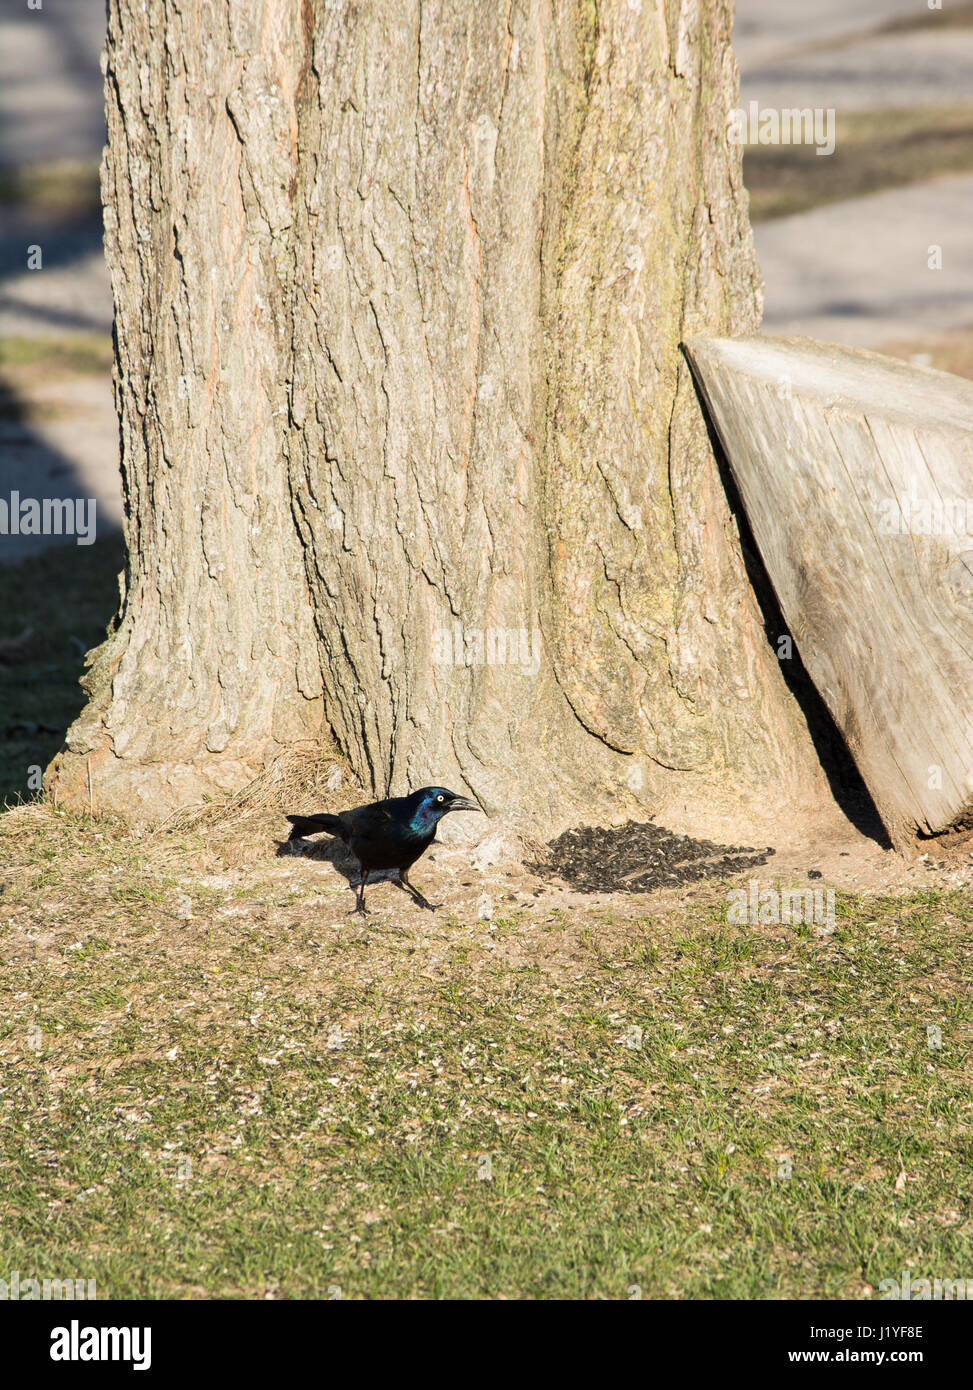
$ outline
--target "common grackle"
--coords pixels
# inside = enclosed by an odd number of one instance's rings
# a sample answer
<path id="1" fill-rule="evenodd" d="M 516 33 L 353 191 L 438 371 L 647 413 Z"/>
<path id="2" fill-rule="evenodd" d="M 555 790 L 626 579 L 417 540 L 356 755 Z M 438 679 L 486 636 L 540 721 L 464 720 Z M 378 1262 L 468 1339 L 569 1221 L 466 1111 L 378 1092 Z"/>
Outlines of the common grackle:
<path id="1" fill-rule="evenodd" d="M 447 812 L 481 809 L 476 803 L 442 787 L 424 787 L 406 797 L 389 799 L 351 809 L 337 814 L 287 815 L 292 827 L 289 842 L 323 831 L 340 838 L 351 850 L 360 863 L 361 875 L 355 911 L 365 914 L 364 891 L 370 871 L 399 869 L 398 883 L 421 906 L 431 910 L 435 907 L 408 880 L 407 871 L 435 839 L 438 822 Z"/>

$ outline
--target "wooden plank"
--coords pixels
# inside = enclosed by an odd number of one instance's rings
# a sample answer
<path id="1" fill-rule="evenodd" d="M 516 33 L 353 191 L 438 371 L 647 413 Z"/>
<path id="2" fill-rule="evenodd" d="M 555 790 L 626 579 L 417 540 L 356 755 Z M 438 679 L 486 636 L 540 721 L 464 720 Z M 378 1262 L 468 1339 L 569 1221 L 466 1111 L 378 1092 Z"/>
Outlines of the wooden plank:
<path id="1" fill-rule="evenodd" d="M 973 382 L 867 352 L 799 339 L 693 339 L 684 346 L 740 493 L 753 533 L 800 656 L 846 740 L 894 843 L 902 848 L 924 835 L 973 822 Z"/>

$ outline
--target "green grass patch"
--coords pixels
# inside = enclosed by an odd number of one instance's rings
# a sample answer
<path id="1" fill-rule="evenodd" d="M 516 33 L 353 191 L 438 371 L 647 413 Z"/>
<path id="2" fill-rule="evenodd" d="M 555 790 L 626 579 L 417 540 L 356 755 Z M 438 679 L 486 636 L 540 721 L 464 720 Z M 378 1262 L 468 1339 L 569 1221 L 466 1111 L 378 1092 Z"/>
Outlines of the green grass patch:
<path id="1" fill-rule="evenodd" d="M 973 897 L 968 893 L 842 899 L 834 933 L 726 925 L 724 888 L 703 884 L 677 908 L 553 908 L 542 899 L 507 916 L 498 937 L 468 909 L 437 920 L 406 905 L 382 906 L 365 925 L 294 887 L 270 846 L 256 845 L 250 874 L 200 879 L 201 846 L 130 834 L 38 807 L 0 821 L 3 848 L 0 1139 L 0 1269 L 97 1278 L 100 1296 L 459 1297 L 602 1297 L 771 1298 L 867 1297 L 885 1277 L 967 1277 L 973 1268 L 970 1214 Z"/>
<path id="2" fill-rule="evenodd" d="M 77 335 L 69 338 L 17 337 L 0 338 L 0 371 L 8 369 L 43 367 L 46 373 L 103 374 L 112 371 L 113 350 L 110 336 L 92 335 Z"/>
<path id="3" fill-rule="evenodd" d="M 35 212 L 83 216 L 101 213 L 99 160 L 60 160 L 24 165 L 13 165 L 0 169 L 0 205 L 29 205 Z"/>

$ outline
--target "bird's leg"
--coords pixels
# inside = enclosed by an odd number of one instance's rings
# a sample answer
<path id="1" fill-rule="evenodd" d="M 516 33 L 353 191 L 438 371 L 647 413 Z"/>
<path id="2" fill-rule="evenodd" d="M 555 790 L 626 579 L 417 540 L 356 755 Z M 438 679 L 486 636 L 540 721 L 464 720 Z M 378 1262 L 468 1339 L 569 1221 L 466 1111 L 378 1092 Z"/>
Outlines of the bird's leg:
<path id="1" fill-rule="evenodd" d="M 355 911 L 356 914 L 369 915 L 369 910 L 365 907 L 364 900 L 364 891 L 368 877 L 368 870 L 361 869 L 361 879 L 358 887 Z"/>
<path id="2" fill-rule="evenodd" d="M 434 910 L 442 905 L 430 903 L 418 889 L 409 881 L 405 870 L 400 870 L 399 877 L 399 886 L 409 893 L 412 898 L 420 906 L 429 910 Z"/>

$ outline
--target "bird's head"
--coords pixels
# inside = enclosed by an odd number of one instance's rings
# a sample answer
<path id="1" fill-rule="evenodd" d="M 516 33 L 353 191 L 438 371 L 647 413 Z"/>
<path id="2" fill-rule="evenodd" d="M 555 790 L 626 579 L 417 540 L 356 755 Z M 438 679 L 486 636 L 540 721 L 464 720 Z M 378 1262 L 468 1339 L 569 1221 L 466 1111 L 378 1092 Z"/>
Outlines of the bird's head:
<path id="1" fill-rule="evenodd" d="M 475 802 L 440 786 L 424 787 L 414 793 L 410 799 L 415 803 L 414 821 L 421 824 L 434 825 L 446 814 L 452 811 L 465 810 L 481 811 L 480 806 Z"/>

